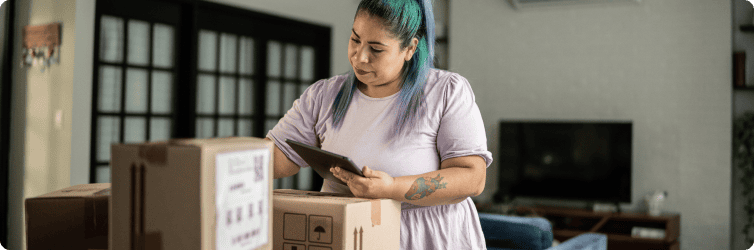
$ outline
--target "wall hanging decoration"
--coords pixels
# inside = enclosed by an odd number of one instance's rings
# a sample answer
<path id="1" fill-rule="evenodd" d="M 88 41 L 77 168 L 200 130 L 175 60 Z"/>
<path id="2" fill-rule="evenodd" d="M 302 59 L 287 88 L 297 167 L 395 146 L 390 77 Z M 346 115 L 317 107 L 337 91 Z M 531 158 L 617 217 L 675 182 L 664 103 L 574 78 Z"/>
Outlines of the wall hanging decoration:
<path id="1" fill-rule="evenodd" d="M 25 26 L 23 32 L 23 50 L 21 63 L 22 67 L 33 67 L 40 66 L 42 72 L 51 65 L 59 63 L 61 39 L 61 23 L 53 23 L 49 24 L 32 26 Z"/>

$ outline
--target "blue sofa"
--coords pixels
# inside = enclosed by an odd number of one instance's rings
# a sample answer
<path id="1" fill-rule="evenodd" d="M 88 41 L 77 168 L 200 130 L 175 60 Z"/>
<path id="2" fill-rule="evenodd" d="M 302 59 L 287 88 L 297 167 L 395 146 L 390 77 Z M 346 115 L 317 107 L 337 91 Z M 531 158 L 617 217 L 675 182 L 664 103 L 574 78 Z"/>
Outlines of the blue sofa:
<path id="1" fill-rule="evenodd" d="M 549 221 L 543 218 L 520 217 L 486 213 L 479 213 L 480 221 L 487 245 L 487 250 L 501 250 L 522 249 L 541 250 L 545 249 L 550 250 L 607 250 L 607 236 L 603 234 L 591 233 L 585 233 L 570 239 L 556 246 L 552 246 L 553 238 L 552 226 Z"/>

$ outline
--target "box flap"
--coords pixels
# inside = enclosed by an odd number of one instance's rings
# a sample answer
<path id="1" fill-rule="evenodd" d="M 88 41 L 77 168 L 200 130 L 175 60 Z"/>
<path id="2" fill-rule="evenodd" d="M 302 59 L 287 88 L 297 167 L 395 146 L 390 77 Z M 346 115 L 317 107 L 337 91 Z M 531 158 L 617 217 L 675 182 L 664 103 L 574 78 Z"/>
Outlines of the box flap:
<path id="1" fill-rule="evenodd" d="M 264 139 L 251 137 L 226 137 L 224 138 L 212 138 L 198 139 L 194 138 L 188 139 L 172 139 L 168 141 L 127 144 L 116 144 L 119 146 L 129 146 L 138 147 L 138 154 L 140 158 L 152 164 L 161 165 L 167 165 L 167 152 L 169 147 L 191 147 L 204 148 L 216 146 L 226 147 L 230 144 L 241 144 L 265 142 L 273 143 L 270 141 L 265 141 Z"/>
<path id="2" fill-rule="evenodd" d="M 310 202 L 321 202 L 337 204 L 349 204 L 354 203 L 369 202 L 374 199 L 358 198 L 350 194 L 334 193 L 323 192 L 309 191 L 286 189 L 277 189 L 273 191 L 273 195 L 275 198 L 290 199 L 307 199 L 312 201 Z"/>
<path id="3" fill-rule="evenodd" d="M 198 139 L 194 138 L 190 139 L 173 139 L 169 141 L 169 145 L 173 145 L 196 146 L 201 147 L 215 145 L 226 145 L 230 143 L 258 143 L 266 140 L 261 138 L 249 137 L 225 137 L 223 138 L 210 138 Z"/>
<path id="4" fill-rule="evenodd" d="M 96 184 L 84 184 L 72 186 L 36 197 L 29 199 L 50 198 L 80 197 L 82 197 L 110 196 L 109 195 L 111 184 L 109 183 L 98 183 Z"/>
<path id="5" fill-rule="evenodd" d="M 333 193 L 323 192 L 309 191 L 286 189 L 278 189 L 273 191 L 274 199 L 286 199 L 297 200 L 300 202 L 323 203 L 336 204 L 350 204 L 366 202 L 371 202 L 371 219 L 373 225 L 381 225 L 381 200 L 392 200 L 390 199 L 374 199 L 358 198 L 350 194 Z"/>

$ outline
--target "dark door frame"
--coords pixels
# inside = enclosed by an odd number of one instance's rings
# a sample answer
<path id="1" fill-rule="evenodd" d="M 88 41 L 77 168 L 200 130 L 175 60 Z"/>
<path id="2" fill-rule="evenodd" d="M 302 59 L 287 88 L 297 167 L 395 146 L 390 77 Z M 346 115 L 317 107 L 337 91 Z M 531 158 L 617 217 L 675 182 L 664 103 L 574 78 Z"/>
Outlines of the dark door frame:
<path id="1" fill-rule="evenodd" d="M 4 33 L 0 35 L 5 41 L 3 42 L 2 55 L 3 65 L 1 69 L 0 90 L 1 99 L 0 108 L 0 226 L 0 242 L 2 242 L 3 248 L 7 248 L 8 244 L 8 239 L 9 185 L 9 168 L 10 124 L 12 77 L 12 59 L 15 25 L 15 0 L 7 0 L 6 10 Z"/>

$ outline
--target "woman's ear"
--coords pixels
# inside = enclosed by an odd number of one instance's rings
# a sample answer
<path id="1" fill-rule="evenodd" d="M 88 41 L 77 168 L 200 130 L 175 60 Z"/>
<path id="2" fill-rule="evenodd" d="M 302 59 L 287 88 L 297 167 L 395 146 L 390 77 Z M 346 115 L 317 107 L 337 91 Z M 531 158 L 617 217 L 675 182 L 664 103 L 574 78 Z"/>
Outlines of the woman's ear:
<path id="1" fill-rule="evenodd" d="M 415 53 L 418 45 L 419 40 L 416 38 L 412 38 L 411 42 L 407 48 L 407 52 L 404 59 L 406 61 L 410 61 Z"/>

